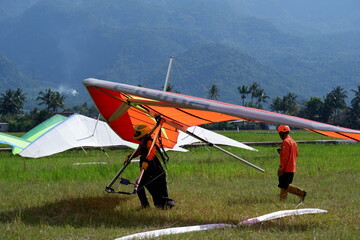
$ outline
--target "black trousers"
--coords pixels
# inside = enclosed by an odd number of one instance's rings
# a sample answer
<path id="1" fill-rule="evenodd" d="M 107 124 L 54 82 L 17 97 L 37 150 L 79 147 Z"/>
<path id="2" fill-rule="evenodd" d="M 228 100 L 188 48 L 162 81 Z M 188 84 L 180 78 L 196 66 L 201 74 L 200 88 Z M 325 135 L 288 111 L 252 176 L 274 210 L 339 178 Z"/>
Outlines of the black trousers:
<path id="1" fill-rule="evenodd" d="M 166 175 L 165 171 L 161 168 L 154 169 L 150 167 L 145 171 L 138 188 L 137 194 L 142 206 L 144 207 L 148 207 L 149 203 L 146 195 L 145 188 L 148 190 L 152 197 L 154 205 L 159 208 L 163 208 L 168 200 L 169 200 L 168 195 L 167 184 L 166 179 Z"/>

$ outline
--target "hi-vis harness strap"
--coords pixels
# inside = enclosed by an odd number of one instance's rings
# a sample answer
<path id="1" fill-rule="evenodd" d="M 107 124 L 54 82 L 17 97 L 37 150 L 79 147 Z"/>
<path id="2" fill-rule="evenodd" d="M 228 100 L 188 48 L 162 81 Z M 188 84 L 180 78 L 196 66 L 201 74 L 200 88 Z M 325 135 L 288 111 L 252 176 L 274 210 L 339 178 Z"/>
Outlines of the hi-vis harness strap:
<path id="1" fill-rule="evenodd" d="M 165 122 L 164 119 L 160 118 L 159 123 L 159 127 L 156 131 L 151 147 L 150 147 L 148 155 L 149 155 L 153 148 L 154 147 L 156 147 L 157 152 L 160 157 L 162 160 L 166 168 L 166 164 L 169 160 L 169 158 L 165 150 L 164 149 L 162 142 L 161 129 L 162 131 L 162 124 Z M 160 146 L 157 145 L 156 142 L 160 142 L 159 143 Z"/>
<path id="2" fill-rule="evenodd" d="M 144 138 L 140 143 L 137 149 L 130 156 L 128 161 L 124 162 L 124 164 L 122 167 L 107 186 L 106 185 L 105 191 L 109 193 L 115 193 L 126 194 L 131 195 L 129 194 L 134 194 L 139 190 L 138 187 L 140 183 L 145 170 L 143 169 L 141 170 L 139 178 L 136 181 L 134 185 L 134 190 L 133 192 L 129 192 L 117 191 L 112 188 L 112 186 L 124 171 L 126 168 L 130 163 L 134 156 L 140 149 L 143 144 L 145 144 L 144 141 L 147 138 Z M 158 116 L 157 118 L 156 116 L 156 123 L 154 126 L 148 134 L 148 136 L 152 136 L 150 135 L 155 132 L 155 135 L 151 146 L 148 153 L 150 153 L 155 146 L 157 148 L 156 149 L 162 159 L 165 166 L 166 168 L 166 162 L 168 162 L 169 158 L 165 151 L 163 147 L 161 135 L 161 128 L 164 121 L 161 117 L 162 116 Z M 144 185 L 141 187 L 144 187 L 153 181 L 161 175 L 164 173 L 160 173 L 160 174 Z M 130 183 L 130 181 L 126 179 L 121 179 L 120 183 L 126 183 L 126 185 Z M 157 140 L 159 143 L 160 147 L 156 144 Z"/>
<path id="3" fill-rule="evenodd" d="M 161 131 L 162 125 L 164 122 L 164 120 L 160 118 L 159 120 L 157 119 L 156 129 L 154 129 L 155 134 L 154 136 L 154 140 L 153 138 L 152 144 L 148 151 L 148 155 L 145 157 L 148 158 L 149 156 L 149 155 L 156 144 L 156 142 L 159 136 Z"/>

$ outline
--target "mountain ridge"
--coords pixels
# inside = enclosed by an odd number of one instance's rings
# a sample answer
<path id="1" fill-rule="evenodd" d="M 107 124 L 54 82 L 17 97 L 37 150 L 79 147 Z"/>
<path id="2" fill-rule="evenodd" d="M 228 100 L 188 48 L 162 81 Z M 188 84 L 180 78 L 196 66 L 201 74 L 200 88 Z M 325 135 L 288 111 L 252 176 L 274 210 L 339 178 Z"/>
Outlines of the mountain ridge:
<path id="1" fill-rule="evenodd" d="M 235 1 L 195 1 L 172 1 L 164 0 L 155 2 L 149 1 L 108 1 L 90 0 L 86 1 L 32 0 L 12 11 L 14 15 L 0 21 L 0 52 L 17 65 L 19 71 L 25 75 L 26 81 L 34 83 L 32 88 L 49 87 L 56 89 L 60 83 L 81 93 L 76 98 L 69 98 L 68 101 L 82 101 L 88 97 L 81 83 L 82 78 L 93 77 L 137 85 L 137 84 L 160 89 L 166 73 L 167 61 L 170 56 L 183 65 L 182 72 L 174 69 L 171 83 L 181 92 L 194 82 L 194 77 L 200 82 L 206 84 L 189 93 L 198 96 L 206 97 L 206 90 L 211 84 L 218 83 L 222 100 L 235 103 L 239 103 L 236 87 L 258 81 L 269 96 L 280 96 L 293 91 L 301 100 L 314 96 L 321 97 L 337 85 L 342 85 L 348 90 L 355 88 L 359 82 L 360 36 L 359 32 L 339 32 L 327 34 L 303 35 L 287 32 L 277 27 L 276 23 L 269 21 L 269 17 L 260 18 L 255 14 L 233 7 Z M 4 92 L 6 84 L 1 84 L 0 90 Z M 265 6 L 256 1 L 253 6 Z M 7 76 L 8 81 L 16 81 Z M 284 2 L 272 0 L 279 3 Z"/>

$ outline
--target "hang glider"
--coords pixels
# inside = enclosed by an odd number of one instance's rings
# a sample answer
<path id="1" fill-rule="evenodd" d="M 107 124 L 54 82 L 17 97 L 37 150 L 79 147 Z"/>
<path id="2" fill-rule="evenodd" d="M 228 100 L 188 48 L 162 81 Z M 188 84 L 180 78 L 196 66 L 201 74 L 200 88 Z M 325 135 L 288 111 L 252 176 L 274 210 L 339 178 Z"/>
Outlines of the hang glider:
<path id="1" fill-rule="evenodd" d="M 131 148 L 136 148 L 136 144 L 124 140 L 119 137 L 105 122 L 88 117 L 78 114 L 73 114 L 54 127 L 50 129 L 32 142 L 23 150 L 18 154 L 24 157 L 37 158 L 51 155 L 75 148 L 92 147 L 127 146 Z"/>
<path id="2" fill-rule="evenodd" d="M 85 86 L 101 114 L 113 130 L 126 141 L 138 143 L 133 137 L 133 130 L 136 125 L 142 123 L 150 126 L 154 126 L 152 133 L 155 140 L 158 141 L 158 136 L 162 135 L 161 142 L 165 148 L 173 148 L 177 143 L 179 135 L 179 130 L 226 153 L 231 156 L 260 171 L 265 172 L 261 168 L 223 149 L 203 138 L 189 131 L 189 127 L 210 123 L 226 121 L 254 121 L 288 125 L 292 127 L 301 128 L 327 136 L 356 141 L 360 141 L 360 131 L 351 129 L 334 126 L 301 118 L 241 106 L 174 93 L 101 80 L 92 78 L 82 80 Z M 105 189 L 108 193 L 118 193 L 131 194 L 136 193 L 136 187 L 132 193 L 126 193 L 114 190 L 111 187 L 120 176 L 127 166 L 128 162 L 125 163 Z"/>
<path id="3" fill-rule="evenodd" d="M 294 127 L 303 129 L 332 137 L 356 141 L 360 141 L 360 131 L 331 125 L 301 118 L 258 109 L 251 108 L 179 94 L 118 83 L 111 82 L 92 78 L 89 78 L 82 81 L 103 116 L 111 127 L 116 132 L 124 139 L 128 141 L 134 141 L 132 138 L 132 132 L 125 129 L 133 128 L 137 123 L 145 123 L 151 125 L 155 124 L 155 116 L 161 116 L 165 121 L 163 126 L 164 132 L 164 137 L 163 144 L 170 148 L 175 145 L 178 134 L 177 128 L 185 133 L 188 127 L 209 123 L 236 120 L 265 122 L 275 124 L 285 124 Z"/>
<path id="4" fill-rule="evenodd" d="M 180 130 L 193 137 L 212 146 L 258 170 L 264 172 L 261 168 L 247 161 L 188 131 L 188 127 L 214 122 L 218 122 L 230 120 L 235 117 L 229 116 L 209 110 L 202 111 L 201 108 L 207 105 L 207 100 L 197 99 L 200 103 L 192 102 L 190 97 L 184 95 L 176 94 L 137 87 L 94 79 L 85 79 L 83 82 L 101 113 L 113 130 L 117 133 L 125 140 L 138 143 L 133 137 L 133 130 L 136 125 L 142 123 L 151 126 L 155 125 L 161 117 L 162 122 L 161 126 L 162 144 L 165 148 L 173 148 L 176 144 Z M 165 100 L 158 99 L 164 93 Z M 175 100 L 176 96 L 182 98 L 179 102 Z M 148 89 L 150 94 L 147 94 Z"/>
<path id="5" fill-rule="evenodd" d="M 96 147 L 125 146 L 133 148 L 137 148 L 137 145 L 122 139 L 104 122 L 81 115 L 77 114 L 74 114 L 68 118 L 61 115 L 55 115 L 37 126 L 22 136 L 18 137 L 3 133 L 0 133 L 0 142 L 6 144 L 11 145 L 13 154 L 18 154 L 23 157 L 36 158 L 47 156 L 62 152 L 70 149 L 82 147 Z"/>
<path id="6" fill-rule="evenodd" d="M 57 114 L 43 122 L 32 129 L 26 133 L 22 136 L 20 138 L 25 140 L 29 143 L 26 146 L 26 147 L 32 142 L 38 138 L 43 134 L 58 124 L 68 118 L 59 114 Z M 12 150 L 13 154 L 19 154 L 24 148 L 25 147 L 21 148 L 14 146 L 13 145 Z"/>

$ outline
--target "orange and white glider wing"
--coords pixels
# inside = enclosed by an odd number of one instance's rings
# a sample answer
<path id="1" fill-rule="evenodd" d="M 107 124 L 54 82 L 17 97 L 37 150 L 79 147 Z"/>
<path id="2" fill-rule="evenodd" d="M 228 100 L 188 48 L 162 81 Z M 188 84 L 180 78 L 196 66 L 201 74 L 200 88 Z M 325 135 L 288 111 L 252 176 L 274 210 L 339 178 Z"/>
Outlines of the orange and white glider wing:
<path id="1" fill-rule="evenodd" d="M 267 111 L 230 104 L 168 92 L 106 81 L 92 78 L 87 78 L 83 82 L 101 114 L 116 133 L 120 135 L 124 140 L 134 142 L 132 137 L 134 126 L 139 123 L 145 123 L 151 125 L 155 125 L 155 116 L 160 115 L 165 120 L 162 131 L 163 141 L 164 147 L 171 148 L 175 145 L 178 134 L 177 128 L 184 131 L 189 127 L 208 123 L 235 120 L 247 120 L 272 123 L 275 124 L 285 124 L 294 127 L 301 128 L 328 136 L 349 140 L 360 141 L 360 131 L 331 125 L 305 119 Z"/>

